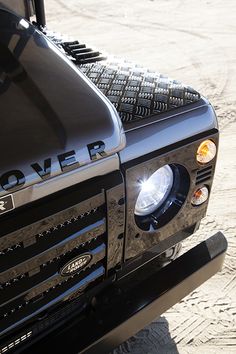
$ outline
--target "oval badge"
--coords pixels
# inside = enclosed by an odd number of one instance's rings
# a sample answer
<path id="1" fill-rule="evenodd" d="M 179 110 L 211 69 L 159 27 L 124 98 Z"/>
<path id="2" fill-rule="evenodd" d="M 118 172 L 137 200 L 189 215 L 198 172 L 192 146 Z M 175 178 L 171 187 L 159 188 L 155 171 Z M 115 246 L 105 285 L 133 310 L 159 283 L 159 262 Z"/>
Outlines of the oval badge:
<path id="1" fill-rule="evenodd" d="M 74 258 L 70 261 L 65 264 L 60 270 L 60 274 L 63 276 L 70 276 L 76 273 L 80 270 L 82 269 L 89 264 L 92 258 L 92 255 L 90 254 L 84 254 Z"/>

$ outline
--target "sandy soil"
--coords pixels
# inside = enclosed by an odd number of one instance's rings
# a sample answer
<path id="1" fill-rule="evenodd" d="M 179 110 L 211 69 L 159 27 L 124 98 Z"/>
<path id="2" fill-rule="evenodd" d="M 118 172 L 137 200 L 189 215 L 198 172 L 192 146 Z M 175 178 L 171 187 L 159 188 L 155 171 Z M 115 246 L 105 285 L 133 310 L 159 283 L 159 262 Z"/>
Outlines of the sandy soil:
<path id="1" fill-rule="evenodd" d="M 185 246 L 189 247 L 217 231 L 222 230 L 228 238 L 229 249 L 223 270 L 162 316 L 114 351 L 115 354 L 128 353 L 140 354 L 145 353 L 220 353 L 223 349 L 226 354 L 236 352 L 236 239 L 235 235 L 236 213 L 236 163 L 235 159 L 236 149 L 236 2 L 232 0 L 202 0 L 196 1 L 188 0 L 112 0 L 46 0 L 49 27 L 63 33 L 70 34 L 74 37 L 89 44 L 95 44 L 99 49 L 122 56 L 164 73 L 189 84 L 209 98 L 214 105 L 218 116 L 221 133 L 220 149 L 214 187 L 207 216 L 203 221 L 199 232 L 185 242 Z"/>

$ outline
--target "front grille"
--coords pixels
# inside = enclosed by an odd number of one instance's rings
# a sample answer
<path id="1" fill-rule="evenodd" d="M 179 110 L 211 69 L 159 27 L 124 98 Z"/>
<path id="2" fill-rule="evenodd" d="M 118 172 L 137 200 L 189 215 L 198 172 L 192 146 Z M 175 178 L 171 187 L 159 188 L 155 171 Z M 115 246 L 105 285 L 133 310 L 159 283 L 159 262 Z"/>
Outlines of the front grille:
<path id="1" fill-rule="evenodd" d="M 2 334 L 43 311 L 49 307 L 72 297 L 74 293 L 82 293 L 86 287 L 94 281 L 102 280 L 106 271 L 107 238 L 106 231 L 106 210 L 104 189 L 87 199 L 74 203 L 79 197 L 79 192 L 61 197 L 56 198 L 36 208 L 31 207 L 28 222 L 37 219 L 37 212 L 45 206 L 51 211 L 57 211 L 53 213 L 45 212 L 50 215 L 39 218 L 32 223 L 24 225 L 27 221 L 27 210 L 22 217 L 22 221 L 19 215 L 15 220 L 16 226 L 8 223 L 8 228 L 12 232 L 5 233 L 0 240 L 0 279 L 1 285 L 0 292 L 1 306 L 0 317 Z M 59 271 L 62 266 L 72 259 L 87 252 L 93 256 L 90 263 L 75 274 L 66 277 L 61 275 Z M 2 222 L 3 230 L 7 227 L 7 222 Z M 20 228 L 16 227 L 19 222 L 22 224 Z M 61 210 L 60 205 L 66 208 Z M 14 216 L 12 219 L 14 224 Z"/>

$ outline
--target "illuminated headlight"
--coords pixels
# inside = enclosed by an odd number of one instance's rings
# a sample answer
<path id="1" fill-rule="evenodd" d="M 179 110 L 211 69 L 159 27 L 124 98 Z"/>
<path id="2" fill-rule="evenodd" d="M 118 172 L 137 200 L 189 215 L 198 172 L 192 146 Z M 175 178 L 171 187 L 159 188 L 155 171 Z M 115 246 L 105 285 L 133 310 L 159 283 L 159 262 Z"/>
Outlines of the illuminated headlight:
<path id="1" fill-rule="evenodd" d="M 173 173 L 171 168 L 169 165 L 165 165 L 153 173 L 148 179 L 141 182 L 140 183 L 141 190 L 138 196 L 135 207 L 135 214 L 139 216 L 145 216 L 152 213 L 156 210 L 161 206 L 168 196 L 170 192 L 173 185 Z"/>

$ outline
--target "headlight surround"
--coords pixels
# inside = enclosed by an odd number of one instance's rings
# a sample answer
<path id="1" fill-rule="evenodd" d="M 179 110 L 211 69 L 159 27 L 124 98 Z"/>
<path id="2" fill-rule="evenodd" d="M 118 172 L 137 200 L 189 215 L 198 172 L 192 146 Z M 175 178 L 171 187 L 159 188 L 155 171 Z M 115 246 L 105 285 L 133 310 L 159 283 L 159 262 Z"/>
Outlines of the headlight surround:
<path id="1" fill-rule="evenodd" d="M 159 208 L 164 202 L 168 196 L 173 186 L 174 176 L 172 169 L 169 165 L 165 165 L 157 170 L 146 180 L 140 181 L 141 190 L 138 196 L 135 207 L 135 215 L 142 216 L 149 215 Z"/>

